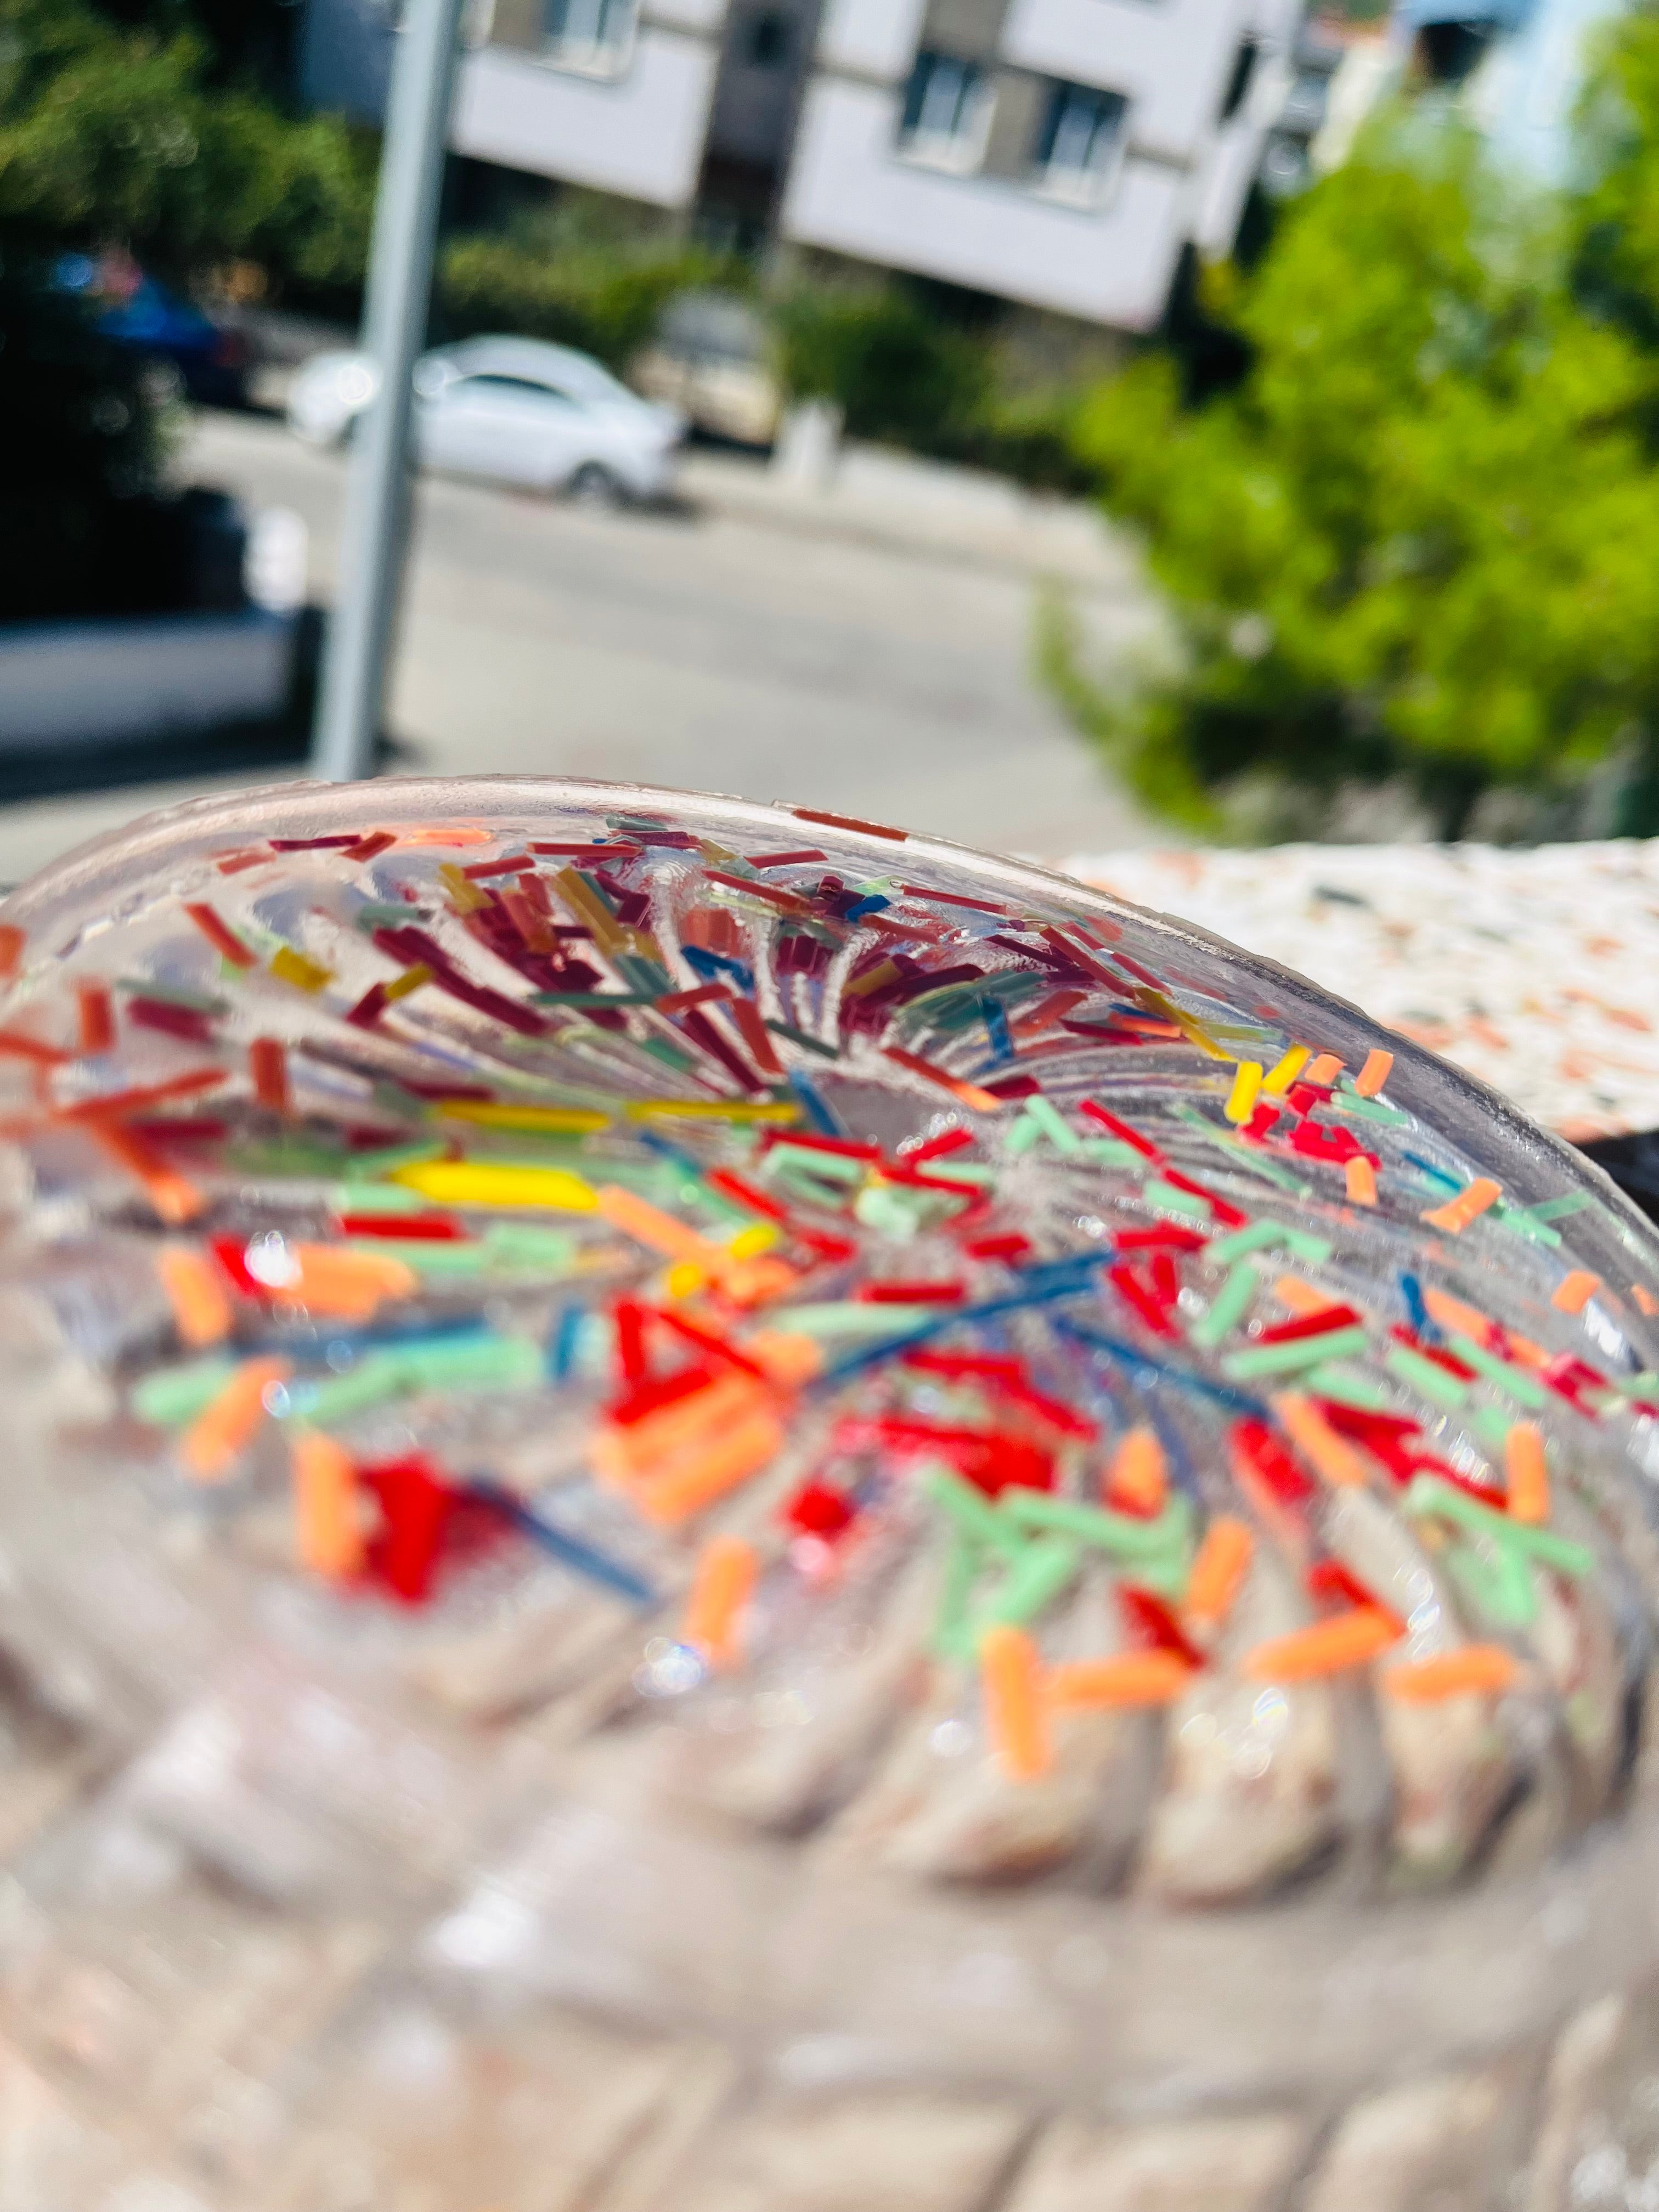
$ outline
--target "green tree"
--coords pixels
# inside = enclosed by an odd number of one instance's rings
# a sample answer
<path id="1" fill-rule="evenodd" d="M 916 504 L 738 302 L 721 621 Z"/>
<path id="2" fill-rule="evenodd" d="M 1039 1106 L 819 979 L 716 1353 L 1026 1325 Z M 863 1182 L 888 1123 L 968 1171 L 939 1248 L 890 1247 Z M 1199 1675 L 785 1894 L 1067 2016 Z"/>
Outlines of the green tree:
<path id="1" fill-rule="evenodd" d="M 0 236 L 39 247 L 125 244 L 146 263 L 184 278 L 232 254 L 270 258 L 278 269 L 324 283 L 353 276 L 362 267 L 373 199 L 373 149 L 334 117 L 295 122 L 254 90 L 216 86 L 210 48 L 194 30 L 121 29 L 82 0 L 0 0 Z"/>
<path id="2" fill-rule="evenodd" d="M 751 280 L 744 265 L 688 242 L 648 216 L 602 195 L 566 191 L 549 206 L 520 216 L 500 233 L 458 236 L 440 252 L 436 290 L 439 317 L 449 338 L 505 330 L 575 346 L 621 369 L 651 336 L 667 302 L 678 292 L 708 285 L 744 290 Z"/>
<path id="3" fill-rule="evenodd" d="M 1594 312 L 1620 323 L 1644 344 L 1659 344 L 1659 15 L 1643 9 L 1606 25 L 1598 40 L 1580 105 L 1578 120 L 1583 175 L 1567 205 L 1574 246 L 1574 280 L 1579 295 Z"/>
<path id="4" fill-rule="evenodd" d="M 1623 332 L 1584 313 L 1569 289 L 1565 240 L 1548 209 L 1517 207 L 1460 141 L 1396 134 L 1316 186 L 1289 211 L 1258 269 L 1219 278 L 1216 302 L 1253 350 L 1250 371 L 1235 393 L 1184 412 L 1169 360 L 1151 356 L 1091 401 L 1080 434 L 1114 514 L 1139 527 L 1175 618 L 1173 663 L 1114 690 L 1088 683 L 1062 610 L 1049 609 L 1041 641 L 1045 666 L 1067 703 L 1146 799 L 1191 828 L 1217 829 L 1251 785 L 1326 799 L 1346 784 L 1400 780 L 1417 791 L 1448 836 L 1459 834 L 1480 793 L 1497 785 L 1540 799 L 1570 791 L 1598 761 L 1626 748 L 1651 759 L 1659 738 L 1659 483 L 1650 449 L 1656 365 Z"/>
<path id="5" fill-rule="evenodd" d="M 1092 474 L 1079 462 L 1073 434 L 1085 382 L 1073 366 L 1017 361 L 1006 343 L 1000 304 L 947 287 L 894 278 L 884 283 L 816 273 L 797 283 L 773 302 L 779 373 L 786 389 L 798 398 L 829 398 L 840 404 L 848 433 L 953 461 L 993 469 L 1046 490 L 1080 493 L 1092 488 Z"/>
<path id="6" fill-rule="evenodd" d="M 781 374 L 787 388 L 799 398 L 830 398 L 842 406 L 848 431 L 856 435 L 945 453 L 960 452 L 970 441 L 991 394 L 988 351 L 978 335 L 953 327 L 896 285 L 822 283 L 798 287 L 780 300 L 777 310 Z"/>
<path id="7" fill-rule="evenodd" d="M 124 27 L 147 28 L 167 35 L 186 29 L 196 33 L 207 47 L 210 82 L 221 85 L 254 84 L 279 103 L 285 99 L 294 81 L 304 0 L 91 0 L 106 17 Z"/>
<path id="8" fill-rule="evenodd" d="M 225 87 L 220 61 L 198 32 L 158 0 L 155 21 L 125 27 L 83 0 L 0 0 L 0 418 L 7 424 L 8 465 L 0 486 L 0 619 L 143 605 L 169 566 L 159 550 L 179 536 L 157 494 L 165 426 L 137 364 L 98 335 L 86 307 L 56 289 L 55 266 L 65 250 L 125 246 L 151 270 L 186 284 L 210 264 L 232 256 L 252 256 L 319 284 L 349 281 L 362 265 L 374 169 L 368 149 L 331 118 L 295 123 L 248 82 Z"/>

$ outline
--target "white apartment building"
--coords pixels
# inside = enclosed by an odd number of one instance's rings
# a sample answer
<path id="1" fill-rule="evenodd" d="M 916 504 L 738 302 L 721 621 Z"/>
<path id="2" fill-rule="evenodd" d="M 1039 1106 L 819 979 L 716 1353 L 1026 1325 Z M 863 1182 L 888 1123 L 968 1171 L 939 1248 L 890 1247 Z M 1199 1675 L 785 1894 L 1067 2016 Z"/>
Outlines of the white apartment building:
<path id="1" fill-rule="evenodd" d="M 779 223 L 783 235 L 1099 323 L 1139 331 L 1159 319 L 1182 245 L 1212 252 L 1227 249 L 1285 87 L 1283 59 L 1297 28 L 1297 0 L 830 0 L 804 100 Z"/>
<path id="2" fill-rule="evenodd" d="M 452 133 L 456 149 L 480 159 L 679 210 L 735 209 L 778 238 L 1124 331 L 1145 331 L 1160 319 L 1183 248 L 1225 252 L 1291 86 L 1304 0 L 474 0 Z M 374 105 L 394 31 L 396 0 L 312 0 L 305 50 L 305 89 L 313 104 Z"/>
<path id="3" fill-rule="evenodd" d="M 721 64 L 728 0 L 497 0 L 476 32 L 485 34 L 460 67 L 451 140 L 458 150 L 484 160 L 675 209 L 690 208 L 697 199 Z"/>

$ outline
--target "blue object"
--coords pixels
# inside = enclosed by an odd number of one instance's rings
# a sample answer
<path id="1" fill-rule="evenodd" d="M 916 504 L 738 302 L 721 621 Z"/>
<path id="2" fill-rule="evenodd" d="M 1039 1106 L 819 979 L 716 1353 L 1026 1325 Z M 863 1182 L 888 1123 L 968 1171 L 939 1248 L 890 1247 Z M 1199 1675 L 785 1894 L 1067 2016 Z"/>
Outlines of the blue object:
<path id="1" fill-rule="evenodd" d="M 1196 1470 L 1183 1438 L 1164 1408 L 1148 1393 L 1145 1398 L 1145 1409 L 1163 1449 L 1177 1486 L 1195 1501 L 1200 1499 L 1201 1492 Z"/>
<path id="2" fill-rule="evenodd" d="M 1017 1271 L 1018 1291 L 978 1304 L 940 1307 L 937 1316 L 907 1332 L 859 1351 L 825 1368 L 809 1387 L 815 1390 L 824 1389 L 961 1325 L 972 1325 L 1079 1294 L 1087 1289 L 1095 1269 L 1109 1263 L 1112 1255 L 1105 1252 Z"/>
<path id="3" fill-rule="evenodd" d="M 788 1083 L 816 1130 L 822 1135 L 838 1139 L 844 1138 L 846 1133 L 813 1085 L 799 1072 L 789 1074 Z"/>
<path id="4" fill-rule="evenodd" d="M 125 298 L 111 300 L 95 317 L 94 326 L 102 336 L 149 360 L 167 362 L 176 368 L 191 398 L 208 404 L 240 405 L 246 403 L 249 348 L 241 333 L 217 326 L 204 313 L 152 277 L 143 275 Z M 59 260 L 54 275 L 59 289 L 82 295 L 92 304 L 109 296 L 100 290 L 102 266 L 89 256 L 72 253 Z"/>
<path id="5" fill-rule="evenodd" d="M 1072 1342 L 1099 1352 L 1131 1370 L 1139 1370 L 1224 1407 L 1236 1413 L 1261 1419 L 1270 1418 L 1268 1407 L 1253 1396 L 1150 1356 L 1133 1345 L 1060 1318 L 1053 1322 L 1056 1333 Z"/>
<path id="6" fill-rule="evenodd" d="M 527 1537 L 562 1564 L 641 1607 L 653 1607 L 659 1601 L 654 1589 L 625 1565 L 533 1513 L 512 1491 L 493 1482 L 475 1480 L 466 1485 L 465 1493 L 498 1510 Z"/>
<path id="7" fill-rule="evenodd" d="M 1010 1026 L 1001 1004 L 994 999 L 988 998 L 981 1001 L 981 1008 L 992 1051 L 994 1066 L 1012 1063 L 1016 1056 Z"/>
<path id="8" fill-rule="evenodd" d="M 689 965 L 705 982 L 717 981 L 722 974 L 728 975 L 745 994 L 752 994 L 756 985 L 751 968 L 732 957 L 719 955 L 696 946 L 683 944 L 681 951 Z"/>
<path id="9" fill-rule="evenodd" d="M 493 1333 L 476 1315 L 468 1314 L 445 1320 L 391 1323 L 355 1330 L 331 1331 L 320 1348 L 325 1359 L 336 1354 L 347 1355 L 347 1368 L 362 1354 L 392 1346 L 416 1346 L 426 1342 L 448 1342 L 468 1336 L 487 1337 Z M 275 1328 L 263 1334 L 251 1349 L 276 1348 L 307 1356 L 315 1334 L 304 1329 Z"/>
<path id="10" fill-rule="evenodd" d="M 579 1346 L 584 1310 L 573 1304 L 563 1310 L 549 1351 L 549 1368 L 550 1378 L 556 1382 L 567 1382 L 573 1371 Z"/>
<path id="11" fill-rule="evenodd" d="M 1407 1163 L 1416 1167 L 1433 1182 L 1455 1194 L 1465 1187 L 1459 1179 L 1424 1158 L 1413 1152 L 1406 1152 L 1401 1156 Z"/>
<path id="12" fill-rule="evenodd" d="M 1399 1279 L 1411 1326 L 1419 1337 L 1426 1343 L 1437 1344 L 1440 1340 L 1441 1333 L 1428 1314 L 1419 1279 L 1411 1273 L 1402 1273 Z"/>

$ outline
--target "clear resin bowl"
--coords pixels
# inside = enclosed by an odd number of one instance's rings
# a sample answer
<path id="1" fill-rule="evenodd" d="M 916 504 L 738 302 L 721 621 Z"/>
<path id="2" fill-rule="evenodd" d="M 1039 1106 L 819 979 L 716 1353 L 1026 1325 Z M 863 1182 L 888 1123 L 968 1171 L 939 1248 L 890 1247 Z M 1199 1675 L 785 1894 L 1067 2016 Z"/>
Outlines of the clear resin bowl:
<path id="1" fill-rule="evenodd" d="M 55 866 L 0 908 L 0 1348 L 12 1445 L 0 1507 L 0 2212 L 1552 2212 L 1659 2203 L 1659 1863 L 1649 1721 L 1659 1569 L 1659 1247 L 1610 1182 L 1484 1089 L 1284 969 L 1043 872 L 820 812 L 600 784 L 495 779 L 280 788 L 159 814 Z"/>

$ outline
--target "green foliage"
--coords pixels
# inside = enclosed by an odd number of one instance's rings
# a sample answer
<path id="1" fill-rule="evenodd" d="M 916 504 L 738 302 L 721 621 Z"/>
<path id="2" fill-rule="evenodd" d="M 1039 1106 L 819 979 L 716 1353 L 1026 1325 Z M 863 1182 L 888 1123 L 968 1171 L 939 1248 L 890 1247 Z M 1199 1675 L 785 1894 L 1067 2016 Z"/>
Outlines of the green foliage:
<path id="1" fill-rule="evenodd" d="M 1659 733 L 1659 486 L 1650 442 L 1659 375 L 1625 334 L 1589 319 L 1574 301 L 1550 216 L 1504 201 L 1467 147 L 1441 139 L 1377 145 L 1296 204 L 1255 272 L 1224 279 L 1216 304 L 1254 351 L 1251 371 L 1233 394 L 1184 412 L 1169 361 L 1151 356 L 1090 401 L 1079 434 L 1115 514 L 1141 529 L 1179 631 L 1175 665 L 1111 693 L 1088 685 L 1063 623 L 1051 610 L 1041 642 L 1050 678 L 1147 801 L 1194 828 L 1215 828 L 1250 782 L 1330 795 L 1352 782 L 1403 781 L 1454 835 L 1487 787 L 1560 794 L 1614 750 L 1652 748 Z"/>
<path id="2" fill-rule="evenodd" d="M 149 266 L 181 277 L 230 255 L 252 255 L 318 282 L 338 281 L 362 270 L 372 207 L 374 162 L 367 147 L 335 118 L 295 123 L 252 91 L 216 91 L 209 82 L 210 52 L 195 33 L 118 29 L 82 0 L 0 0 L 0 232 L 74 246 L 122 242 Z"/>
<path id="3" fill-rule="evenodd" d="M 210 145 L 204 159 L 201 106 L 193 82 L 199 55 L 191 41 L 116 36 L 89 10 L 47 0 L 3 0 L 0 18 L 7 35 L 0 85 L 0 223 L 36 235 L 57 234 L 64 242 L 96 242 L 104 238 L 164 240 L 171 255 L 187 258 L 201 250 L 223 193 Z"/>
<path id="4" fill-rule="evenodd" d="M 1576 286 L 1589 305 L 1631 329 L 1645 344 L 1659 343 L 1659 15 L 1644 10 L 1620 17 L 1603 28 L 1593 55 L 1577 119 L 1584 176 L 1567 210 L 1574 233 Z"/>
<path id="5" fill-rule="evenodd" d="M 801 398 L 830 398 L 842 406 L 848 434 L 938 452 L 956 450 L 969 440 L 988 398 L 990 380 L 986 349 L 973 335 L 953 328 L 896 286 L 826 284 L 796 289 L 781 300 L 776 309 L 781 371 L 787 387 Z"/>
<path id="6" fill-rule="evenodd" d="M 213 104 L 218 129 L 241 151 L 240 191 L 228 206 L 223 242 L 238 255 L 263 265 L 278 283 L 313 293 L 353 291 L 360 284 L 366 267 L 379 161 L 378 137 L 331 114 L 292 121 L 256 94 L 219 95 Z"/>
<path id="7" fill-rule="evenodd" d="M 8 464 L 0 488 L 0 618 L 147 606 L 179 568 L 179 516 L 158 493 L 164 424 L 138 363 L 96 333 L 87 306 L 53 289 L 52 270 L 64 250 L 124 245 L 150 270 L 185 284 L 210 263 L 252 255 L 283 273 L 319 284 L 350 281 L 362 269 L 372 203 L 373 163 L 365 146 L 331 118 L 295 124 L 251 88 L 222 86 L 216 58 L 169 0 L 155 0 L 151 20 L 125 26 L 82 0 L 0 0 L 0 419 L 6 423 Z"/>
<path id="8" fill-rule="evenodd" d="M 529 335 L 580 348 L 618 368 L 647 342 L 669 300 L 682 291 L 717 284 L 730 289 L 745 280 L 726 261 L 582 195 L 570 193 L 545 215 L 501 236 L 480 235 L 454 240 L 441 253 L 436 287 L 438 310 L 446 336 L 453 338 L 489 331 Z"/>
<path id="9" fill-rule="evenodd" d="M 253 82 L 281 99 L 293 77 L 302 9 L 297 0 L 91 0 L 102 14 L 124 28 L 146 27 L 165 35 L 191 29 L 205 45 L 209 58 L 209 81 L 217 86 Z"/>
<path id="10" fill-rule="evenodd" d="M 1023 389 L 1007 374 L 994 330 L 961 326 L 902 284 L 817 283 L 793 288 L 774 306 L 780 375 L 795 397 L 830 398 L 842 407 L 848 434 L 1004 472 L 1035 487 L 1058 491 L 1079 491 L 1092 487 L 1092 473 L 1079 462 L 1075 441 L 1081 392 L 1066 383 Z"/>
<path id="11" fill-rule="evenodd" d="M 1061 385 L 1035 392 L 1009 392 L 997 380 L 961 455 L 973 464 L 1010 477 L 1034 489 L 1062 495 L 1084 495 L 1097 489 L 1097 473 L 1079 458 L 1080 428 L 1087 394 L 1084 388 Z"/>

